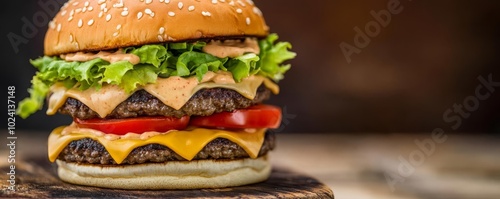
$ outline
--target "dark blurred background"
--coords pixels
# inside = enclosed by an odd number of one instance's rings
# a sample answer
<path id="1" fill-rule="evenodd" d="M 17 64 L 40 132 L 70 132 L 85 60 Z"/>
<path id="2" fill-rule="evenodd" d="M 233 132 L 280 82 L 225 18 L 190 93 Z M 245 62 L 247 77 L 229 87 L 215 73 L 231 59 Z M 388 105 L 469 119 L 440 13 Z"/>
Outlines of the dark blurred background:
<path id="1" fill-rule="evenodd" d="M 352 0 L 348 1 L 326 0 L 291 1 L 287 0 L 255 0 L 256 4 L 260 7 L 272 32 L 279 33 L 281 40 L 291 42 L 298 55 L 291 63 L 293 67 L 280 83 L 282 91 L 280 95 L 271 97 L 270 103 L 278 105 L 285 109 L 285 124 L 279 131 L 286 132 L 429 132 L 436 128 L 442 128 L 446 131 L 500 132 L 500 86 L 497 90 L 483 88 L 479 94 L 492 93 L 488 99 L 475 101 L 476 89 L 481 84 L 477 77 L 483 76 L 486 80 L 491 73 L 493 81 L 500 81 L 499 61 L 500 27 L 500 1 L 480 0 L 476 1 L 428 0 Z M 26 20 L 33 23 L 33 16 L 38 16 L 38 20 L 43 21 L 42 13 L 46 13 L 38 3 L 58 0 L 19 0 L 5 1 L 1 11 L 2 80 L 3 96 L 7 96 L 7 86 L 16 85 L 16 99 L 19 101 L 28 95 L 29 82 L 35 71 L 27 60 L 43 55 L 43 39 L 47 26 L 37 27 L 37 32 L 33 33 L 15 51 L 8 38 L 9 33 L 23 36 L 22 27 Z M 42 130 L 47 132 L 57 126 L 67 124 L 71 121 L 69 116 L 45 116 L 45 109 L 25 120 L 17 119 L 16 129 Z M 385 13 L 388 7 L 392 8 L 391 21 L 382 26 L 370 12 Z M 371 26 L 370 43 L 360 40 L 357 46 L 354 40 L 360 37 L 355 27 L 365 32 L 366 25 Z M 343 41 L 358 53 L 351 54 L 349 63 L 340 46 Z M 453 107 L 463 105 L 465 99 L 470 109 L 463 108 L 462 115 Z M 443 119 L 443 113 L 452 108 L 447 120 Z M 50 19 L 56 13 L 50 13 Z"/>

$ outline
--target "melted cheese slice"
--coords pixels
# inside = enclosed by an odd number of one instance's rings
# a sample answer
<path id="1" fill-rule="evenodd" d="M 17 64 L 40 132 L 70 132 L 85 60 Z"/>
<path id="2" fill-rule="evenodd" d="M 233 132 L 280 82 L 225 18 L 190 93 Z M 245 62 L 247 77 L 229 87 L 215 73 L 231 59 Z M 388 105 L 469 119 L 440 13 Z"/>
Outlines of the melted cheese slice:
<path id="1" fill-rule="evenodd" d="M 48 141 L 48 155 L 51 162 L 55 161 L 63 149 L 71 142 L 85 138 L 89 138 L 97 141 L 103 145 L 112 157 L 118 164 L 122 163 L 132 150 L 138 147 L 150 144 L 158 144 L 166 146 L 182 157 L 188 160 L 192 160 L 208 143 L 217 138 L 225 138 L 235 143 L 243 148 L 248 153 L 251 158 L 257 158 L 261 147 L 264 141 L 265 133 L 267 129 L 257 129 L 256 132 L 247 132 L 243 131 L 237 132 L 213 129 L 195 128 L 189 130 L 175 131 L 171 131 L 163 133 L 152 132 L 153 135 L 142 140 L 139 136 L 123 136 L 119 139 L 109 139 L 102 133 L 96 133 L 95 130 L 83 128 L 75 128 L 71 126 L 63 126 L 55 129 L 50 135 Z"/>
<path id="2" fill-rule="evenodd" d="M 224 88 L 236 91 L 248 99 L 254 99 L 256 95 L 258 87 L 263 84 L 275 94 L 279 94 L 279 87 L 273 82 L 266 77 L 255 75 L 245 78 L 240 82 L 236 83 L 233 78 L 231 73 L 227 72 L 207 72 L 201 82 L 195 77 L 184 78 L 175 76 L 167 78 L 159 78 L 155 84 L 149 84 L 141 88 L 159 99 L 165 104 L 177 110 L 179 110 L 198 90 L 209 88 Z M 132 95 L 132 93 L 127 93 L 122 89 L 115 85 L 104 85 L 100 90 L 90 89 L 83 91 L 77 88 L 68 89 L 61 83 L 56 83 L 51 88 L 52 94 L 48 101 L 48 109 L 46 113 L 53 116 L 57 111 L 66 101 L 68 97 L 76 99 L 84 104 L 104 118 L 109 114 L 122 102 Z"/>

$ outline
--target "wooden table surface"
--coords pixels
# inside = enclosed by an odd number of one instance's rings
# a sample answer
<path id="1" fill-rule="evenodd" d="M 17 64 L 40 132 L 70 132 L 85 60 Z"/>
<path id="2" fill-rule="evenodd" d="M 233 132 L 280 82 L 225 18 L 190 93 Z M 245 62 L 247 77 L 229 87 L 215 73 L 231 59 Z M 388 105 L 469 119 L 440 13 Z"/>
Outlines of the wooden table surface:
<path id="1" fill-rule="evenodd" d="M 443 143 L 434 142 L 430 133 L 411 133 L 373 134 L 365 133 L 297 134 L 279 133 L 277 149 L 271 153 L 271 159 L 275 168 L 284 168 L 306 176 L 310 176 L 329 186 L 335 194 L 335 198 L 359 199 L 370 198 L 384 198 L 388 199 L 397 198 L 405 199 L 422 198 L 473 198 L 496 199 L 500 198 L 500 136 L 473 133 L 465 134 L 446 134 L 447 138 Z M 46 140 L 49 133 L 18 132 L 16 159 L 44 159 L 46 155 Z M 8 165 L 7 158 L 8 151 L 5 146 L 0 149 L 0 166 Z M 5 181 L 8 175 L 2 174 L 0 180 Z M 34 171 L 38 168 L 26 168 Z"/>
<path id="2" fill-rule="evenodd" d="M 380 134 L 339 133 L 335 134 L 281 134 L 278 138 L 278 147 L 272 157 L 275 165 L 282 165 L 315 177 L 332 188 L 335 194 L 335 198 L 350 199 L 414 199 L 418 198 L 433 199 L 449 198 L 500 199 L 500 136 L 480 134 L 476 133 L 458 134 L 448 133 L 446 141 L 442 143 L 435 143 L 433 151 L 430 143 L 422 150 L 419 146 L 433 138 L 431 133 L 388 133 Z M 422 161 L 417 158 L 419 154 L 424 154 Z M 406 168 L 413 168 L 413 172 L 409 172 Z M 394 189 L 387 183 L 392 181 Z M 403 172 L 398 172 L 401 167 Z M 415 142 L 420 143 L 418 147 Z"/>

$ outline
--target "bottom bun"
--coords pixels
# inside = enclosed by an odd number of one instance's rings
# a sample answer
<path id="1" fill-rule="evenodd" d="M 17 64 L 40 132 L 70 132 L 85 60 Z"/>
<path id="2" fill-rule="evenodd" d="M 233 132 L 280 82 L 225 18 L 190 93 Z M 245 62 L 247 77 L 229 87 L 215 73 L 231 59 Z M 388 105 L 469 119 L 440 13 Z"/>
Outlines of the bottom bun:
<path id="1" fill-rule="evenodd" d="M 271 166 L 266 155 L 255 159 L 248 158 L 233 160 L 206 160 L 184 161 L 173 161 L 165 163 L 158 163 L 131 165 L 109 166 L 98 166 L 86 164 L 70 163 L 59 160 L 56 161 L 58 166 L 58 175 L 64 181 L 75 184 L 108 188 L 129 189 L 188 189 L 211 188 L 219 188 L 244 185 L 260 182 L 266 180 L 269 176 L 271 172 Z"/>

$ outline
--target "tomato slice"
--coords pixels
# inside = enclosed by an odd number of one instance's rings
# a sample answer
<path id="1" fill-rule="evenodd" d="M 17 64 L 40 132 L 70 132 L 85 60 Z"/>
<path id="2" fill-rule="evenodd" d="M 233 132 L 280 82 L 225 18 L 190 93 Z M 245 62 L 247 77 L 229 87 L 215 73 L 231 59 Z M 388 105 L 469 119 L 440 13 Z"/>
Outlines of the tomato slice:
<path id="1" fill-rule="evenodd" d="M 281 109 L 278 107 L 270 105 L 257 105 L 244 109 L 239 109 L 232 112 L 224 112 L 218 113 L 208 116 L 199 116 L 191 118 L 190 125 L 202 127 L 219 128 L 277 128 L 280 126 L 282 114 L 281 113 Z"/>
<path id="2" fill-rule="evenodd" d="M 136 118 L 114 119 L 94 119 L 82 120 L 75 117 L 74 121 L 78 127 L 95 129 L 101 131 L 105 133 L 112 134 L 123 135 L 129 133 L 143 133 L 149 131 L 165 132 L 171 130 L 178 130 L 186 128 L 189 122 L 189 116 L 185 116 L 181 118 L 169 117 L 140 117 Z"/>

